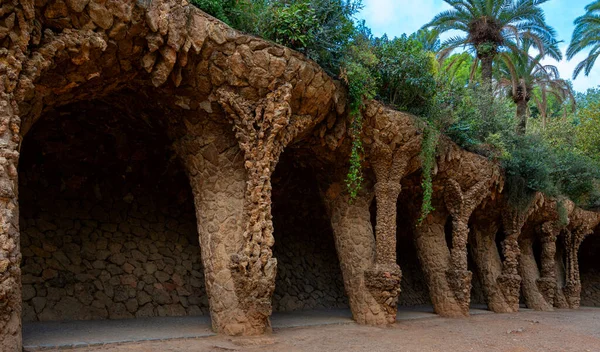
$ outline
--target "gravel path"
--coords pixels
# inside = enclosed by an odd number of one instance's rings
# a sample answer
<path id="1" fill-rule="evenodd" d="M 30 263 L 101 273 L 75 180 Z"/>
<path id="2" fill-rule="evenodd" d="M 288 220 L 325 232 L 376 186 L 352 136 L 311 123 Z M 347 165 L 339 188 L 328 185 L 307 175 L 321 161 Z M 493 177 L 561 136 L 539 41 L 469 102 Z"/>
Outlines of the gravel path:
<path id="1" fill-rule="evenodd" d="M 564 310 L 552 312 L 534 312 L 530 311 L 513 314 L 480 314 L 467 319 L 456 319 L 434 318 L 401 321 L 393 327 L 385 328 L 366 327 L 352 324 L 276 329 L 272 335 L 252 338 L 234 338 L 222 336 L 215 336 L 202 338 L 117 344 L 70 349 L 77 352 L 164 352 L 168 351 L 187 352 L 222 351 L 283 351 L 287 352 L 358 351 L 378 352 L 407 351 L 450 351 L 454 352 L 473 351 L 501 351 L 506 352 L 549 351 L 600 351 L 600 309 L 592 308 L 583 308 L 577 311 Z"/>

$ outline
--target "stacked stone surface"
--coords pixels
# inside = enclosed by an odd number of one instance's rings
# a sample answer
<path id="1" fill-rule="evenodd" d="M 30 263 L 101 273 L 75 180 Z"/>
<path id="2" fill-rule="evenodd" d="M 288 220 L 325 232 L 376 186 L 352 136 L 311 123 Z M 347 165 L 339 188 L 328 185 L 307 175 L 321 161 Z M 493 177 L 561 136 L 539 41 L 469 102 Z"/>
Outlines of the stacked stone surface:
<path id="1" fill-rule="evenodd" d="M 432 202 L 436 210 L 420 222 L 420 149 L 408 147 L 424 133 L 421 120 L 373 101 L 365 102 L 362 140 L 366 150 L 389 150 L 384 159 L 365 154 L 363 190 L 352 200 L 345 188 L 350 142 L 345 88 L 304 55 L 232 29 L 181 0 L 134 1 L 130 0 L 6 0 L 0 6 L 0 302 L 0 351 L 20 351 L 24 297 L 26 319 L 61 316 L 69 305 L 93 306 L 85 314 L 117 314 L 136 316 L 142 307 L 152 307 L 152 314 L 190 314 L 210 310 L 214 331 L 234 335 L 255 335 L 269 331 L 272 308 L 295 309 L 308 291 L 315 301 L 301 308 L 344 305 L 339 286 L 341 280 L 356 322 L 381 326 L 394 321 L 396 299 L 402 302 L 402 260 L 392 258 L 412 249 L 409 245 L 394 252 L 394 232 L 410 232 L 422 274 L 433 308 L 443 316 L 464 316 L 477 275 L 488 307 L 497 313 L 518 310 L 522 286 L 531 294 L 525 301 L 544 300 L 548 306 L 577 308 L 586 289 L 581 280 L 578 252 L 599 225 L 600 215 L 566 203 L 568 222 L 564 225 L 550 205 L 556 201 L 538 194 L 524 211 L 509 207 L 503 192 L 502 172 L 495 162 L 464 150 L 442 137 L 434 167 Z M 276 252 L 277 225 L 284 239 L 289 225 L 274 218 L 277 188 L 287 189 L 273 178 L 282 154 L 294 151 L 295 166 L 316 176 L 315 193 L 324 207 L 318 211 L 329 224 L 339 263 L 340 281 L 333 258 L 322 261 L 326 271 L 310 262 Z M 97 114 L 108 119 L 95 127 L 92 135 L 110 136 L 116 148 L 104 149 L 79 130 L 63 129 L 65 137 L 84 145 L 63 152 L 94 176 L 87 180 L 74 170 L 64 169 L 45 181 L 47 169 L 20 170 L 30 157 L 25 146 L 34 140 L 38 126 L 51 153 L 36 154 L 54 168 L 69 165 L 56 158 L 62 144 L 43 136 L 43 120 L 54 117 L 56 129 L 73 116 L 72 111 L 82 111 L 81 117 Z M 486 180 L 483 199 L 469 217 L 443 196 L 448 185 L 467 193 Z M 543 263 L 535 263 L 528 239 L 546 236 L 537 226 L 527 226 L 528 221 L 560 227 L 555 244 L 545 246 Z M 189 187 L 183 194 L 174 189 L 175 212 L 160 219 L 161 206 L 150 206 L 151 194 L 167 194 L 171 184 Z M 316 253 L 324 257 L 332 245 L 314 246 L 319 241 L 308 240 L 310 250 L 281 247 L 284 252 Z M 99 169 L 82 152 L 94 148 L 110 162 Z M 385 165 L 398 166 L 403 179 L 373 175 Z M 127 140 L 150 125 L 154 130 L 130 149 Z M 61 203 L 61 197 L 70 190 L 91 203 Z M 197 231 L 201 265 L 192 262 L 193 228 Z M 113 177 L 111 185 L 125 186 L 110 193 L 106 184 L 93 178 L 99 175 Z M 42 209 L 34 208 L 44 194 L 60 194 Z M 134 128 L 112 128 L 115 120 L 138 121 Z M 192 281 L 204 277 L 205 293 L 193 292 Z M 300 243 L 323 232 L 309 226 Z M 469 210 L 480 198 L 465 199 L 460 207 Z M 398 203 L 384 191 L 382 187 L 401 194 Z M 167 162 L 155 170 L 146 166 L 166 158 Z M 82 277 L 76 264 L 95 274 Z M 64 217 L 55 210 L 66 209 L 76 215 Z M 23 223 L 19 225 L 19 202 L 23 202 Z M 148 148 L 159 146 L 157 154 L 145 155 Z M 129 167 L 142 173 L 132 181 Z M 335 284 L 324 288 L 317 282 L 327 280 Z M 141 292 L 158 300 L 146 303 Z M 526 266 L 520 260 L 522 250 L 529 260 Z M 171 174 L 174 163 L 180 163 L 179 171 Z M 403 225 L 392 222 L 395 212 Z M 297 268 L 312 274 L 296 275 Z M 274 295 L 287 303 L 272 302 Z M 277 281 L 287 292 L 277 291 Z M 306 277 L 318 283 L 306 285 Z M 154 182 L 166 175 L 167 182 Z M 178 225 L 168 225 L 174 216 Z"/>

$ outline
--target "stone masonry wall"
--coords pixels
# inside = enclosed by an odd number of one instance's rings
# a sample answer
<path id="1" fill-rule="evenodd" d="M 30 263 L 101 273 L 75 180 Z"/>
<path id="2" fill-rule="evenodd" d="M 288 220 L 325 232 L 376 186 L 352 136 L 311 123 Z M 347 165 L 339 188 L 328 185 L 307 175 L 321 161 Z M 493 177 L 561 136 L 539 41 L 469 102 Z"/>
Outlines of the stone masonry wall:
<path id="1" fill-rule="evenodd" d="M 587 237 L 582 244 L 579 254 L 581 275 L 581 306 L 589 306 L 600 307 L 600 261 L 598 261 L 597 254 L 600 253 L 600 231 L 596 231 L 596 233 Z"/>
<path id="2" fill-rule="evenodd" d="M 274 255 L 278 262 L 278 268 L 275 291 L 273 297 L 273 307 L 275 311 L 289 311 L 315 309 L 348 308 L 348 301 L 345 291 L 331 226 L 319 195 L 316 181 L 311 173 L 304 169 L 292 167 L 290 154 L 279 164 L 274 175 L 273 200 L 274 234 L 275 238 Z"/>
<path id="3" fill-rule="evenodd" d="M 112 319 L 152 316 L 174 316 L 208 314 L 208 301 L 205 291 L 193 202 L 189 185 L 178 164 L 170 159 L 165 138 L 139 120 L 115 119 L 121 112 L 96 101 L 94 107 L 79 105 L 62 109 L 60 123 L 51 114 L 43 119 L 25 139 L 20 168 L 20 191 L 24 321 L 49 320 Z"/>

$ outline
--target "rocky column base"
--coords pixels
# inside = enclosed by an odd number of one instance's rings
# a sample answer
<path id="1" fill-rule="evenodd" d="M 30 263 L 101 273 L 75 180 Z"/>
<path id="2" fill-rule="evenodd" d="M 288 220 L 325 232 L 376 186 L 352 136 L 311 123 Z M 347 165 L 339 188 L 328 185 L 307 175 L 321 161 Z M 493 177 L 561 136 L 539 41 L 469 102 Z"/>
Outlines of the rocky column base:
<path id="1" fill-rule="evenodd" d="M 553 278 L 541 278 L 536 281 L 538 289 L 544 299 L 550 306 L 554 306 L 554 300 L 556 288 L 556 280 Z"/>
<path id="2" fill-rule="evenodd" d="M 464 270 L 448 270 L 446 274 L 448 281 L 453 292 L 457 302 L 460 306 L 461 310 L 466 317 L 469 313 L 470 299 L 472 276 L 472 272 Z"/>
<path id="3" fill-rule="evenodd" d="M 578 281 L 577 283 L 568 283 L 565 287 L 563 291 L 569 308 L 572 309 L 577 309 L 580 307 L 581 297 L 581 285 Z"/>
<path id="4" fill-rule="evenodd" d="M 367 285 L 365 272 L 374 266 L 375 258 L 375 239 L 371 222 L 369 208 L 374 195 L 370 192 L 365 191 L 359 194 L 352 202 L 345 191 L 345 185 L 338 183 L 333 183 L 324 195 L 324 200 L 329 213 L 339 260 L 344 281 L 345 288 L 354 320 L 359 324 L 372 325 L 386 325 L 396 318 L 389 318 L 387 308 L 378 302 Z"/>
<path id="5" fill-rule="evenodd" d="M 519 308 L 519 302 L 521 283 L 521 277 L 518 275 L 503 274 L 498 277 L 497 282 L 500 292 L 504 298 L 505 305 L 501 307 L 497 307 L 493 312 L 502 313 L 518 312 Z"/>
<path id="6" fill-rule="evenodd" d="M 398 298 L 400 293 L 400 284 L 402 275 L 399 265 L 377 265 L 372 269 L 365 271 L 365 284 L 373 297 L 385 310 L 388 324 L 392 324 L 395 322 L 397 313 Z"/>

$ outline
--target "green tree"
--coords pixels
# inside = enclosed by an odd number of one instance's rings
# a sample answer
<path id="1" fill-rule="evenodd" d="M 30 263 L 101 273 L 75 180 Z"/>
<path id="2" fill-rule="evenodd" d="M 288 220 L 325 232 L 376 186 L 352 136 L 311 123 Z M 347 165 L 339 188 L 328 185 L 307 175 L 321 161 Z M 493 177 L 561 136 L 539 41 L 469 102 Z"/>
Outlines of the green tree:
<path id="1" fill-rule="evenodd" d="M 577 148 L 587 155 L 596 160 L 599 166 L 600 164 L 600 88 L 593 89 L 589 89 L 585 94 L 579 95 L 578 103 L 579 105 L 576 117 L 578 124 L 576 131 L 577 141 Z"/>
<path id="2" fill-rule="evenodd" d="M 399 109 L 422 115 L 426 114 L 427 106 L 436 92 L 435 67 L 435 57 L 423 49 L 421 43 L 404 35 L 390 40 L 385 34 L 382 38 L 373 39 L 373 50 L 378 60 L 374 74 L 379 83 L 378 98 Z"/>
<path id="3" fill-rule="evenodd" d="M 586 14 L 576 19 L 574 22 L 576 26 L 573 33 L 571 42 L 567 50 L 567 59 L 571 60 L 576 55 L 586 49 L 591 49 L 587 58 L 580 62 L 576 67 L 573 76 L 575 79 L 583 70 L 586 76 L 590 73 L 596 61 L 600 55 L 600 0 L 598 0 L 586 6 Z"/>
<path id="4" fill-rule="evenodd" d="M 546 23 L 544 13 L 540 6 L 549 0 L 443 0 L 453 8 L 435 16 L 432 21 L 426 24 L 423 28 L 432 28 L 442 33 L 452 30 L 457 30 L 465 33 L 465 35 L 453 37 L 441 44 L 444 49 L 439 53 L 443 57 L 459 47 L 466 47 L 475 52 L 477 60 L 481 62 L 483 84 L 491 94 L 492 88 L 492 67 L 494 60 L 499 52 L 505 49 L 516 50 L 516 43 L 523 38 L 530 38 L 535 45 L 537 49 L 544 52 L 546 43 L 555 42 L 556 32 Z"/>

